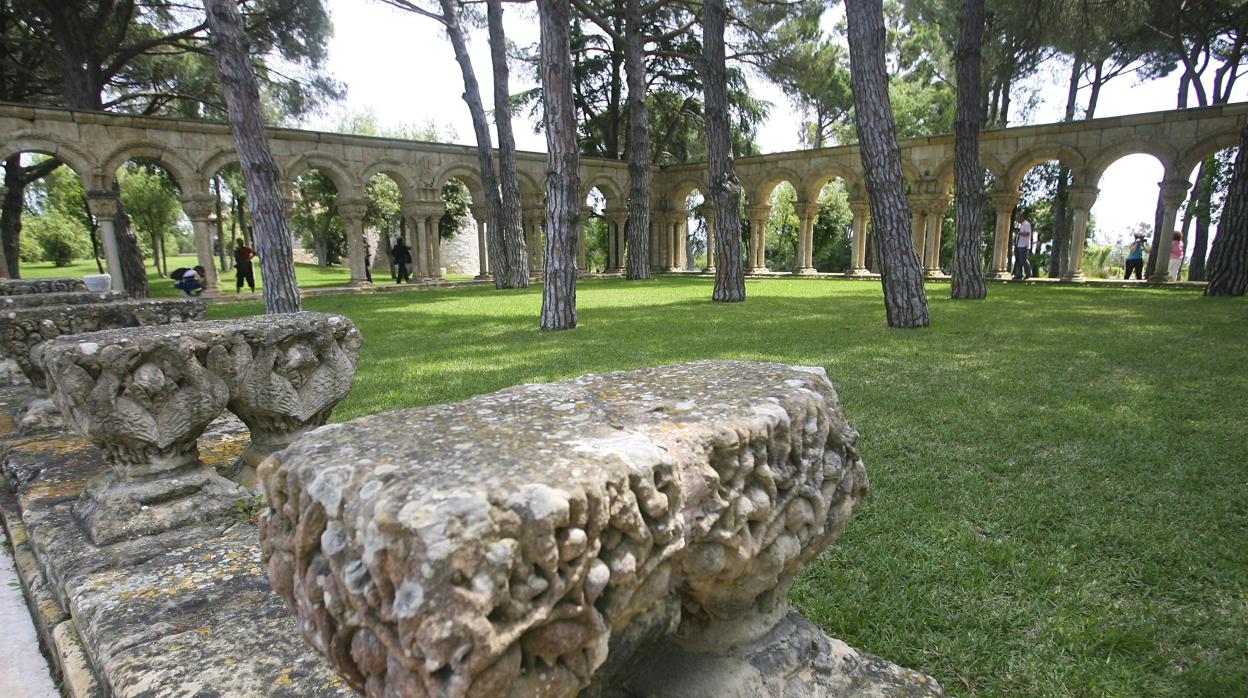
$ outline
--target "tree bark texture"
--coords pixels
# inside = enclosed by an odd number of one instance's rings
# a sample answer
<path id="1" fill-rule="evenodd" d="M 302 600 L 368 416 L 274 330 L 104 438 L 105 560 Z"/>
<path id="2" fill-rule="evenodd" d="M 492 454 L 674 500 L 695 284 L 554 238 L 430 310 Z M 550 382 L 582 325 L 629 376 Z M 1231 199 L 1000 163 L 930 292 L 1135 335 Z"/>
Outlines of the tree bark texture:
<path id="1" fill-rule="evenodd" d="M 1206 280 L 1206 262 L 1212 213 L 1213 173 L 1217 166 L 1215 157 L 1211 157 L 1201 164 L 1197 178 L 1197 184 L 1189 200 L 1188 209 L 1195 213 L 1196 227 L 1194 241 L 1188 248 L 1192 251 L 1188 274 L 1188 281 Z"/>
<path id="2" fill-rule="evenodd" d="M 643 32 L 643 16 L 639 0 L 626 0 L 626 19 L 624 41 L 625 69 L 628 87 L 628 111 L 629 125 L 628 152 L 630 187 L 628 206 L 626 261 L 626 278 L 633 280 L 650 278 L 649 237 L 651 218 L 650 178 L 651 148 Z"/>
<path id="3" fill-rule="evenodd" d="M 114 232 L 122 273 L 122 280 L 125 291 L 133 298 L 146 298 L 149 294 L 147 274 L 138 240 L 130 225 L 130 221 L 121 202 L 119 185 L 115 184 L 109 193 L 116 201 L 116 215 L 114 219 Z"/>
<path id="4" fill-rule="evenodd" d="M 20 277 L 20 238 L 22 226 L 23 200 L 25 183 L 19 173 L 20 167 L 20 155 L 4 160 L 5 170 L 4 185 L 6 189 L 0 207 L 0 247 L 2 245 L 7 277 L 16 279 Z"/>
<path id="5" fill-rule="evenodd" d="M 856 115 L 856 125 L 864 169 L 879 269 L 889 326 L 899 328 L 926 327 L 929 323 L 928 307 L 919 260 L 913 245 L 909 211 L 903 183 L 900 153 L 891 111 L 884 57 L 885 32 L 881 0 L 847 0 L 846 9 L 849 33 L 852 87 Z"/>
<path id="6" fill-rule="evenodd" d="M 548 169 L 546 179 L 546 246 L 540 328 L 544 330 L 572 329 L 576 324 L 577 239 L 576 232 L 582 208 L 576 121 L 571 91 L 573 82 L 569 37 L 570 13 L 568 0 L 536 0 L 540 18 L 541 56 L 540 76 L 543 90 L 543 122 L 548 148 Z"/>
<path id="7" fill-rule="evenodd" d="M 1204 294 L 1212 296 L 1243 296 L 1248 288 L 1248 121 L 1241 130 L 1241 139 L 1216 236 L 1214 240 L 1207 267 L 1209 281 Z"/>
<path id="8" fill-rule="evenodd" d="M 272 158 L 261 117 L 258 84 L 250 62 L 241 16 L 233 0 L 203 0 L 211 34 L 211 43 L 228 112 L 229 124 L 233 135 L 250 206 L 250 213 L 263 276 L 262 287 L 266 313 L 287 313 L 301 311 L 301 301 L 294 271 L 290 235 L 285 214 L 285 202 L 281 192 L 278 170 Z"/>
<path id="9" fill-rule="evenodd" d="M 738 302 L 746 300 L 741 251 L 740 200 L 742 188 L 734 172 L 728 114 L 724 33 L 727 13 L 724 0 L 706 0 L 703 4 L 703 53 L 702 68 L 710 191 L 715 216 L 716 276 L 712 299 L 719 302 Z"/>
<path id="10" fill-rule="evenodd" d="M 1164 201 L 1159 193 L 1156 204 L 1153 234 L 1145 268 L 1145 279 L 1151 276 L 1152 270 L 1155 266 L 1156 256 L 1161 248 L 1163 237 L 1162 227 L 1164 223 Z M 1169 253 L 1170 230 L 1164 237 L 1165 243 L 1165 253 Z"/>
<path id="11" fill-rule="evenodd" d="M 957 94 L 955 125 L 955 238 L 952 264 L 951 295 L 952 299 L 984 299 L 988 293 L 980 253 L 984 199 L 983 178 L 978 155 L 978 140 L 980 128 L 981 48 L 984 25 L 984 0 L 964 0 L 959 17 L 959 36 L 956 56 Z"/>
<path id="12" fill-rule="evenodd" d="M 494 115 L 499 142 L 499 174 L 501 194 L 500 205 L 500 226 L 503 249 L 507 259 L 504 267 L 507 275 L 504 286 L 510 288 L 526 288 L 529 282 L 528 252 L 523 229 L 522 206 L 518 182 L 516 149 L 513 131 L 509 89 L 509 76 L 503 20 L 502 0 L 487 0 L 487 16 L 493 73 L 494 99 Z"/>
<path id="13" fill-rule="evenodd" d="M 466 44 L 466 40 L 459 18 L 457 0 L 440 0 L 445 29 L 452 46 L 463 77 L 464 89 L 462 96 L 468 106 L 477 143 L 477 151 L 486 215 L 488 256 L 496 288 L 505 288 L 510 278 L 508 259 L 503 248 L 502 203 L 493 158 L 493 150 L 489 127 L 480 93 L 480 89 Z"/>

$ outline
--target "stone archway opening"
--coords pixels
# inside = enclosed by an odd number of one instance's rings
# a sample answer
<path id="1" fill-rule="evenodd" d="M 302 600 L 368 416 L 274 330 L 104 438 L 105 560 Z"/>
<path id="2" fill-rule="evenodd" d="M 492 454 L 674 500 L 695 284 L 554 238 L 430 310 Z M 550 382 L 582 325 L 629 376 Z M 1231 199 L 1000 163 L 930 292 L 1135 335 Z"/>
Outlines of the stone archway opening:
<path id="1" fill-rule="evenodd" d="M 790 180 L 782 180 L 774 186 L 764 200 L 768 209 L 761 238 L 753 233 L 750 237 L 752 243 L 762 248 L 751 258 L 756 262 L 752 271 L 756 273 L 771 271 L 796 271 L 799 263 L 799 249 L 801 226 L 797 210 L 798 190 Z M 751 225 L 762 218 L 751 215 Z M 757 263 L 761 256 L 762 264 Z"/>
<path id="2" fill-rule="evenodd" d="M 1179 217 L 1179 226 L 1184 244 L 1187 269 L 1186 278 L 1193 281 L 1203 281 L 1207 279 L 1207 263 L 1226 203 L 1228 189 L 1235 160 L 1239 152 L 1238 146 L 1220 149 L 1207 156 L 1186 175 L 1192 187 Z"/>
<path id="3" fill-rule="evenodd" d="M 1017 234 L 1024 220 L 1031 224 L 1032 232 L 1027 257 L 1033 276 L 1046 275 L 1054 279 L 1061 275 L 1067 253 L 1063 246 L 1065 239 L 1074 237 L 1063 232 L 1070 230 L 1074 221 L 1071 212 L 1069 192 L 1074 185 L 1073 171 L 1060 160 L 1053 158 L 1031 164 L 1012 189 L 1018 193 L 1008 230 L 1009 243 L 1006 247 L 1007 270 L 1017 276 Z"/>
<path id="4" fill-rule="evenodd" d="M 1122 278 L 1131 241 L 1136 233 L 1145 235 L 1151 248 L 1157 221 L 1158 186 L 1166 176 L 1164 164 L 1152 154 L 1135 152 L 1122 155 L 1106 166 L 1095 183 L 1098 193 L 1090 213 L 1082 263 L 1084 276 L 1095 278 Z M 1147 276 L 1151 267 L 1146 264 L 1143 272 Z"/>
<path id="5" fill-rule="evenodd" d="M 805 215 L 812 216 L 812 243 L 811 262 L 815 270 L 822 273 L 851 273 L 856 269 L 865 270 L 867 265 L 865 240 L 855 241 L 855 235 L 867 236 L 865 224 L 859 232 L 854 224 L 854 214 L 851 209 L 849 183 L 841 177 L 837 176 L 824 182 L 819 188 L 814 202 L 813 211 L 807 211 Z M 863 260 L 856 260 L 856 249 L 860 244 L 863 249 Z"/>
<path id="6" fill-rule="evenodd" d="M 684 197 L 684 208 L 686 212 L 686 261 L 685 270 L 690 271 L 702 270 L 713 271 L 713 251 L 709 251 L 710 243 L 710 228 L 708 222 L 709 204 L 700 189 L 694 188 Z"/>
<path id="7" fill-rule="evenodd" d="M 391 261 L 391 251 L 397 241 L 406 235 L 406 227 L 401 210 L 404 196 L 401 187 L 394 177 L 384 172 L 379 172 L 368 179 L 365 185 L 366 210 L 363 219 L 364 243 L 369 280 L 375 275 L 378 282 L 388 279 L 394 280 L 394 271 Z"/>
<path id="8" fill-rule="evenodd" d="M 937 238 L 932 242 L 932 248 L 922 257 L 926 276 L 943 278 L 951 273 L 956 239 L 956 208 L 957 188 L 950 174 L 950 179 L 942 184 L 941 191 L 945 192 L 943 210 L 939 211 L 939 226 Z M 980 250 L 981 264 L 988 274 L 992 274 L 998 215 L 1012 219 L 1005 223 L 1005 230 L 1012 230 L 1014 207 L 1000 208 L 994 205 L 994 196 L 998 189 L 999 181 L 990 169 L 982 168 L 982 190 L 986 197 L 982 210 Z"/>
<path id="9" fill-rule="evenodd" d="M 34 150 L 22 150 L 4 154 L 0 162 L 0 246 L 0 266 L 8 278 L 21 278 L 23 265 L 43 265 L 55 268 L 66 266 L 80 260 L 94 260 L 95 272 L 104 273 L 103 246 L 98 226 L 87 208 L 81 172 L 50 154 Z"/>
<path id="10" fill-rule="evenodd" d="M 167 279 L 171 269 L 195 266 L 200 263 L 195 254 L 195 243 L 190 221 L 183 209 L 182 201 L 184 189 L 167 166 L 155 158 L 138 157 L 126 160 L 113 174 L 113 188 L 117 190 L 128 221 L 145 259 L 149 259 L 157 276 Z M 172 266 L 169 258 L 174 257 Z"/>
<path id="11" fill-rule="evenodd" d="M 289 219 L 292 236 L 292 250 L 295 263 L 314 264 L 322 268 L 344 265 L 348 254 L 345 224 L 338 210 L 340 196 L 339 189 L 333 178 L 322 169 L 311 167 L 294 179 L 292 189 L 292 199 L 289 208 Z"/>
<path id="12" fill-rule="evenodd" d="M 609 223 L 604 214 L 608 207 L 608 199 L 601 189 L 595 186 L 589 189 L 584 200 L 581 214 L 580 237 L 578 244 L 578 268 L 583 273 L 604 272 L 607 268 L 610 254 Z"/>

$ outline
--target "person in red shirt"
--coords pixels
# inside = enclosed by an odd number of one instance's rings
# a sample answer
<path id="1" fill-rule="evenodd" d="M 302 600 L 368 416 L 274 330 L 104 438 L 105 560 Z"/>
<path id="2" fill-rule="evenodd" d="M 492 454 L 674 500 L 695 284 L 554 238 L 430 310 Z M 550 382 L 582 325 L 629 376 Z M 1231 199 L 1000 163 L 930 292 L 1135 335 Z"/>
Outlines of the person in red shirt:
<path id="1" fill-rule="evenodd" d="M 234 249 L 234 259 L 236 271 L 236 293 L 240 293 L 245 281 L 252 292 L 255 293 L 255 282 L 253 264 L 252 260 L 257 257 L 255 251 L 243 243 Z"/>

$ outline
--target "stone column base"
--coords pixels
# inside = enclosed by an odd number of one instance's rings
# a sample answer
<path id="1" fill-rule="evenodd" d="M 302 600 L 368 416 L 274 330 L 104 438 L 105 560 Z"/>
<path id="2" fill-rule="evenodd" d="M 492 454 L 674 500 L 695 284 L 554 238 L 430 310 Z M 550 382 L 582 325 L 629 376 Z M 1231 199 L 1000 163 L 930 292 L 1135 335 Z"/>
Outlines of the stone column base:
<path id="1" fill-rule="evenodd" d="M 704 270 L 705 273 L 712 274 L 716 273 L 716 267 L 713 265 L 709 266 L 707 266 Z"/>
<path id="2" fill-rule="evenodd" d="M 101 546 L 127 539 L 150 535 L 192 524 L 204 523 L 212 519 L 232 515 L 235 501 L 248 495 L 246 490 L 218 475 L 205 465 L 197 462 L 176 475 L 163 472 L 153 479 L 136 481 L 119 481 L 113 472 L 108 471 L 89 480 L 85 490 L 74 507 L 74 513 L 83 525 L 92 543 Z"/>
<path id="3" fill-rule="evenodd" d="M 1066 283 L 1081 283 L 1086 281 L 1086 277 L 1081 270 L 1075 272 L 1072 274 L 1063 274 L 1060 279 L 1061 282 Z"/>
<path id="4" fill-rule="evenodd" d="M 770 269 L 764 266 L 759 267 L 755 267 L 750 270 L 750 274 L 766 274 L 771 273 Z"/>
<path id="5" fill-rule="evenodd" d="M 1155 273 L 1145 279 L 1145 283 L 1158 285 L 1168 283 L 1172 280 L 1168 277 L 1168 270 L 1167 272 Z"/>
<path id="6" fill-rule="evenodd" d="M 803 267 L 798 269 L 794 274 L 803 276 L 810 275 L 814 275 L 818 273 L 817 269 L 813 267 Z"/>
<path id="7" fill-rule="evenodd" d="M 479 274 L 473 278 L 475 280 L 491 280 L 495 277 L 490 273 L 486 273 L 484 274 Z"/>
<path id="8" fill-rule="evenodd" d="M 353 288 L 374 288 L 374 283 L 369 281 L 366 279 L 353 279 L 348 283 L 348 287 Z"/>
<path id="9" fill-rule="evenodd" d="M 940 269 L 937 268 L 933 269 L 924 269 L 924 278 L 929 279 L 948 279 L 950 275 L 943 273 Z"/>
<path id="10" fill-rule="evenodd" d="M 986 275 L 986 279 L 1005 281 L 1011 280 L 1013 277 L 1011 272 L 1007 270 L 990 272 Z"/>
<path id="11" fill-rule="evenodd" d="M 618 683 L 605 688 L 601 695 L 607 698 L 644 695 L 653 698 L 722 698 L 728 696 L 801 696 L 809 698 L 830 698 L 834 696 L 904 696 L 912 698 L 932 698 L 946 695 L 938 683 L 930 677 L 852 648 L 842 641 L 830 637 L 795 612 L 789 612 L 772 630 L 757 641 L 721 651 L 692 651 L 673 639 L 663 639 L 616 675 Z"/>
<path id="12" fill-rule="evenodd" d="M 846 276 L 856 277 L 863 276 L 871 276 L 873 272 L 871 272 L 864 267 L 857 268 L 852 268 L 846 272 Z"/>

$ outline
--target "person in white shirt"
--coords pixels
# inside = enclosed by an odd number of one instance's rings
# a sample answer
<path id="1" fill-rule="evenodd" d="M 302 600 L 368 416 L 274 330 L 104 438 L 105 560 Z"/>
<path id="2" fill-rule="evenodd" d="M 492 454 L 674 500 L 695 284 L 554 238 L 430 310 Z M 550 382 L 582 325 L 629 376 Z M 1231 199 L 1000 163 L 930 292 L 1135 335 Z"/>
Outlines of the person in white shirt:
<path id="1" fill-rule="evenodd" d="M 1028 278 L 1034 275 L 1028 256 L 1032 241 L 1033 230 L 1031 224 L 1024 214 L 1016 230 L 1015 263 L 1012 277 L 1017 280 Z"/>

